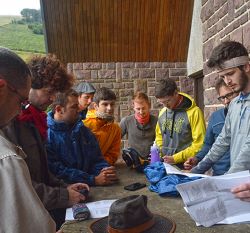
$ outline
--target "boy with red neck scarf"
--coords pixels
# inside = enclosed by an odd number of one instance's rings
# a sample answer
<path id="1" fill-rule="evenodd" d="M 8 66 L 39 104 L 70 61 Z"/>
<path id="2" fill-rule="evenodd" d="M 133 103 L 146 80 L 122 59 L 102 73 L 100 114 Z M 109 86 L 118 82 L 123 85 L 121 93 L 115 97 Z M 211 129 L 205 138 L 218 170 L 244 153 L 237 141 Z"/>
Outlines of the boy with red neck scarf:
<path id="1" fill-rule="evenodd" d="M 168 78 L 159 81 L 158 85 L 156 87 L 155 96 L 158 102 L 162 104 L 165 107 L 159 112 L 158 122 L 156 126 L 156 144 L 160 149 L 165 163 L 176 164 L 181 168 L 183 168 L 183 164 L 189 157 L 193 157 L 202 147 L 205 134 L 205 124 L 203 114 L 192 98 L 188 95 L 177 91 L 177 86 L 174 80 Z"/>
<path id="2" fill-rule="evenodd" d="M 128 142 L 129 146 L 137 151 L 143 158 L 147 159 L 150 153 L 150 148 L 153 144 L 155 137 L 155 130 L 157 119 L 154 115 L 150 114 L 150 104 L 149 97 L 145 93 L 141 92 L 137 92 L 133 97 L 133 108 L 135 113 L 132 115 L 124 117 L 120 122 L 120 126 L 122 130 L 122 136 L 128 135 Z"/>
<path id="3" fill-rule="evenodd" d="M 56 92 L 64 92 L 70 89 L 73 85 L 74 79 L 67 71 L 63 64 L 53 55 L 49 55 L 45 56 L 35 56 L 29 61 L 28 65 L 32 75 L 31 82 L 31 88 L 29 94 L 28 103 L 22 105 L 23 109 L 17 119 L 5 129 L 6 136 L 13 142 L 22 147 L 27 156 L 25 160 L 28 166 L 34 188 L 45 207 L 49 212 L 56 223 L 58 229 L 65 219 L 65 212 L 67 208 L 85 199 L 85 197 L 78 192 L 87 185 L 80 183 L 69 185 L 58 179 L 48 171 L 47 158 L 47 153 L 45 147 L 45 143 L 47 139 L 47 117 L 46 110 L 52 102 Z"/>

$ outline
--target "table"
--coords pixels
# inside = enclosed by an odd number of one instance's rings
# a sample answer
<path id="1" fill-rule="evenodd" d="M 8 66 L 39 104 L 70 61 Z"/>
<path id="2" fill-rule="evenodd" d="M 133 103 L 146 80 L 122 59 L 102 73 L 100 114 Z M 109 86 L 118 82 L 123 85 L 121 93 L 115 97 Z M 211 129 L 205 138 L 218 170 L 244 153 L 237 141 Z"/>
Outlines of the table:
<path id="1" fill-rule="evenodd" d="M 148 198 L 148 205 L 149 209 L 153 212 L 161 215 L 166 216 L 172 219 L 176 222 L 176 233 L 220 233 L 243 233 L 250 232 L 250 224 L 217 225 L 213 226 L 209 228 L 201 227 L 197 227 L 191 217 L 187 214 L 183 208 L 184 205 L 182 200 L 180 197 L 176 198 L 170 197 L 161 197 L 156 193 L 149 191 L 147 187 L 136 191 L 130 191 L 124 190 L 123 186 L 130 184 L 134 182 L 143 182 L 149 184 L 146 179 L 145 175 L 136 172 L 135 170 L 127 168 L 124 164 L 117 165 L 117 170 L 119 179 L 119 183 L 111 186 L 92 187 L 90 193 L 90 201 L 96 201 L 106 199 L 117 199 L 125 196 L 137 194 L 145 194 Z M 66 222 L 62 227 L 64 233 L 89 233 L 88 226 L 96 219 L 92 219 L 74 223 Z"/>

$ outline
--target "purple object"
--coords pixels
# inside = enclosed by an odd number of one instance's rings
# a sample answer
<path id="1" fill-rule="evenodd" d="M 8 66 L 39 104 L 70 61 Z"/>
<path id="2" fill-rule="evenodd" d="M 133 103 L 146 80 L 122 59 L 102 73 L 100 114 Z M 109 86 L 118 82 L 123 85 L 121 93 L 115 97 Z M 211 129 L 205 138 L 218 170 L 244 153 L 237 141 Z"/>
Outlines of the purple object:
<path id="1" fill-rule="evenodd" d="M 151 164 L 155 162 L 158 162 L 162 159 L 160 159 L 158 147 L 154 144 L 155 145 L 151 146 L 150 152 L 151 158 L 150 162 Z"/>

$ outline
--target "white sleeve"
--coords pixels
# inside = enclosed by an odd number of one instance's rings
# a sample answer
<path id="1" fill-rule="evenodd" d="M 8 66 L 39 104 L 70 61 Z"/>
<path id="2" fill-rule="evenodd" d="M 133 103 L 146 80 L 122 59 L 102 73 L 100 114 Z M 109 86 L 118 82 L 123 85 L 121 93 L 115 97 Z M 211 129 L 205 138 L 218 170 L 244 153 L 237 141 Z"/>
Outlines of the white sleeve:
<path id="1" fill-rule="evenodd" d="M 31 233 L 37 232 L 46 233 L 55 233 L 56 231 L 55 223 L 54 222 L 40 200 L 32 186 L 30 175 L 27 166 L 25 162 L 20 156 L 10 155 L 0 160 L 0 177 L 1 181 L 0 190 L 0 217 L 1 219 L 0 232 Z"/>

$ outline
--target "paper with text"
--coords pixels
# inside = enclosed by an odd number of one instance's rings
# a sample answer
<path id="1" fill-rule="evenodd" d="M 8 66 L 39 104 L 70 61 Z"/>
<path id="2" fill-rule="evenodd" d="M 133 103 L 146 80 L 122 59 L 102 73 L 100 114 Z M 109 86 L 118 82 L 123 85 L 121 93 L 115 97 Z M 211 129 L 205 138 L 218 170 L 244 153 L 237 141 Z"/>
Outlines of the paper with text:
<path id="1" fill-rule="evenodd" d="M 243 215 L 247 220 L 245 221 L 250 221 L 250 207 L 250 202 L 246 202 L 234 197 L 230 190 L 234 187 L 246 182 L 250 182 L 250 175 L 248 170 L 243 172 L 236 173 L 214 177 L 208 177 L 198 180 L 178 185 L 176 187 L 180 194 L 187 209 L 190 216 L 194 219 L 196 223 L 208 227 L 225 220 L 228 219 L 234 223 L 236 218 L 240 215 Z M 247 214 L 249 218 L 246 218 Z"/>

